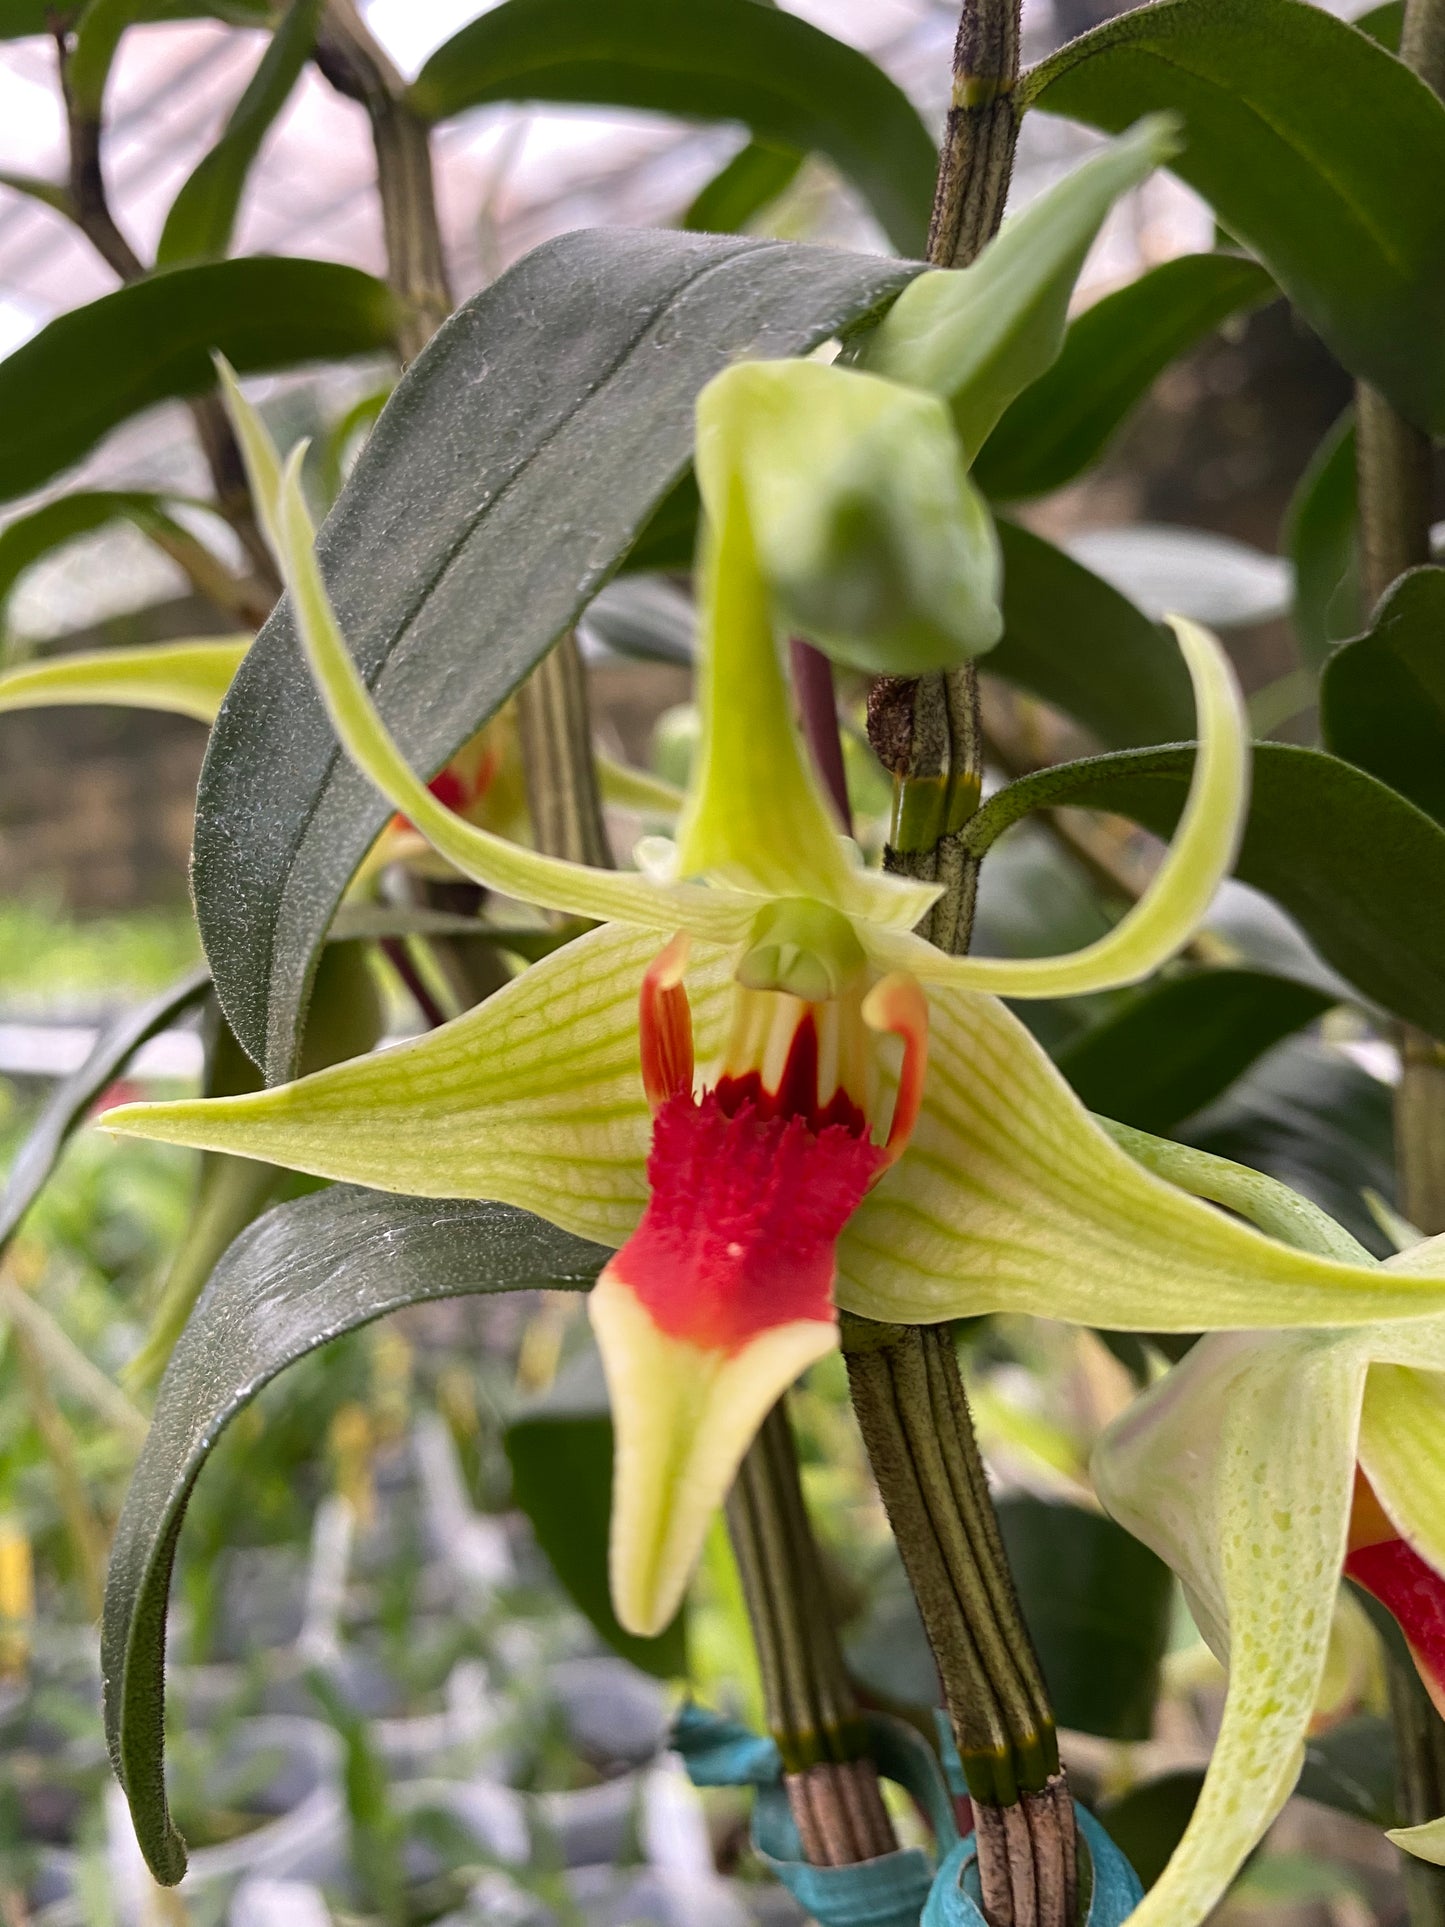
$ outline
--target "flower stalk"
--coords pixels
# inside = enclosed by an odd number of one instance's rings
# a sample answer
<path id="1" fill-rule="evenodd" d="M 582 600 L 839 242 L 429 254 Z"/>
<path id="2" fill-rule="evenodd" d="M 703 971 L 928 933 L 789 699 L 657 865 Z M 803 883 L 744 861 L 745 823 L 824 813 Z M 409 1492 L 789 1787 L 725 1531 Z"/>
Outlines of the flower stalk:
<path id="1" fill-rule="evenodd" d="M 975 1438 L 967 1398 L 947 1327 L 883 1326 L 847 1316 L 842 1335 L 855 1411 L 934 1654 L 974 1806 L 983 1905 L 992 1927 L 1065 1927 L 1076 1909 L 1077 1878 L 1074 1821 L 1046 1689 L 1017 1603 Z M 869 740 L 894 779 L 894 809 L 884 864 L 890 871 L 944 886 L 918 932 L 950 955 L 969 949 L 980 863 L 961 835 L 980 800 L 984 754 L 977 668 L 971 664 L 914 680 L 880 677 L 869 696 Z M 1019 0 L 965 0 L 955 51 L 954 86 L 930 232 L 929 260 L 940 267 L 967 267 L 997 231 L 1002 219 L 1018 130 L 1013 95 L 1019 64 Z"/>
<path id="2" fill-rule="evenodd" d="M 726 1518 L 757 1650 L 769 1729 L 783 1759 L 785 1788 L 807 1859 L 815 1865 L 849 1865 L 894 1851 L 897 1841 L 884 1805 L 829 1605 L 820 1558 L 802 1494 L 795 1445 L 782 1400 L 770 1412 L 744 1458 L 726 1506 Z"/>

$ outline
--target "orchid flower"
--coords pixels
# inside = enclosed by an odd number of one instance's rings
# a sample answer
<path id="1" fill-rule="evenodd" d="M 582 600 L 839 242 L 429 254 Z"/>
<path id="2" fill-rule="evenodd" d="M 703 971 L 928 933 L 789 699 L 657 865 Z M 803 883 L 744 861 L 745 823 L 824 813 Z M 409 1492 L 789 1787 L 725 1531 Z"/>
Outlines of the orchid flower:
<path id="1" fill-rule="evenodd" d="M 754 534 L 747 408 L 796 379 L 817 406 L 853 410 L 857 385 L 882 379 L 837 367 L 781 363 L 730 368 L 699 396 L 696 460 L 703 505 L 700 744 L 674 850 L 642 845 L 643 870 L 618 874 L 543 856 L 462 822 L 431 794 L 388 735 L 337 626 L 317 568 L 294 455 L 284 478 L 244 402 L 232 401 L 310 664 L 342 742 L 359 767 L 451 863 L 488 887 L 601 923 L 453 1022 L 405 1045 L 247 1097 L 129 1106 L 107 1114 L 109 1129 L 252 1155 L 389 1191 L 505 1200 L 616 1249 L 590 1296 L 591 1318 L 610 1387 L 616 1438 L 611 1570 L 616 1615 L 630 1631 L 655 1633 L 675 1612 L 713 1515 L 761 1418 L 787 1385 L 836 1344 L 835 1306 L 876 1319 L 929 1322 L 1004 1309 L 1121 1328 L 1348 1324 L 1445 1308 L 1442 1283 L 1292 1250 L 1146 1173 L 1092 1120 L 1000 996 L 1059 997 L 1137 981 L 1188 940 L 1231 862 L 1246 799 L 1247 747 L 1238 691 L 1219 645 L 1191 623 L 1174 625 L 1197 695 L 1200 746 L 1184 817 L 1148 890 L 1111 933 L 1076 953 L 1038 961 L 946 956 L 912 933 L 934 887 L 862 868 L 817 787 L 791 720 L 771 588 Z M 900 393 L 910 433 L 953 432 L 935 398 Z M 875 542 L 891 569 L 914 534 L 895 513 Z M 870 434 L 879 414 L 870 395 L 858 413 Z M 846 629 L 867 595 L 833 616 Z M 793 463 L 806 486 L 807 442 Z"/>
<path id="2" fill-rule="evenodd" d="M 1432 1700 L 1445 1712 L 1445 1319 L 1437 1317 L 1335 1330 L 1209 1334 L 1114 1423 L 1094 1450 L 1093 1478 L 1106 1509 L 1177 1571 L 1200 1632 L 1230 1672 L 1222 1724 L 1194 1816 L 1162 1877 L 1133 1916 L 1134 1927 L 1189 1927 L 1212 1908 L 1292 1791 L 1326 1664 L 1334 1598 L 1342 1571 L 1374 1595 L 1397 1619 Z M 1371 1256 L 1325 1214 L 1270 1179 L 1215 1157 L 1120 1130 L 1121 1139 L 1163 1176 L 1231 1208 L 1323 1257 L 1368 1267 Z M 1410 1270 L 1445 1272 L 1445 1239 L 1435 1238 L 1387 1261 L 1375 1271 L 1382 1283 Z M 1444 1819 L 1388 1836 L 1407 1851 L 1445 1864 Z"/>

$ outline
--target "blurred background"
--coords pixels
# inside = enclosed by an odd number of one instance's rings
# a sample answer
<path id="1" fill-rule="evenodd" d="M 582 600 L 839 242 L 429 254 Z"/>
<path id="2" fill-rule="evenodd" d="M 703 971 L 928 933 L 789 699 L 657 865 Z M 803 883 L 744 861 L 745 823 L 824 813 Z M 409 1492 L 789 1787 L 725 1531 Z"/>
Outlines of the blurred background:
<path id="1" fill-rule="evenodd" d="M 0 1927 L 130 1927 L 163 1919 L 289 1927 L 353 1920 L 738 1926 L 799 1918 L 748 1855 L 742 1796 L 696 1796 L 662 1747 L 682 1647 L 617 1657 L 548 1561 L 569 1529 L 516 1499 L 522 1486 L 594 1475 L 607 1423 L 574 1300 L 459 1301 L 358 1333 L 295 1367 L 234 1425 L 201 1481 L 183 1538 L 173 1622 L 172 1774 L 195 1870 L 174 1896 L 149 1884 L 103 1756 L 94 1632 L 104 1554 L 136 1442 L 92 1377 L 124 1386 L 196 1183 L 191 1159 L 83 1130 L 0 1264 Z M 1147 1879 L 1184 1824 L 1217 1712 L 1220 1680 L 1160 1566 L 1099 1517 L 1087 1485 L 1088 1443 L 1131 1392 L 1138 1363 L 1085 1332 L 1002 1321 L 960 1332 L 985 1447 L 1080 1791 L 1101 1800 Z M 200 957 L 185 892 L 191 811 L 206 731 L 185 718 L 114 709 L 44 709 L 0 717 L 0 1158 L 15 1150 L 55 1080 L 80 1064 L 104 1021 L 169 982 Z M 1179 605 L 1224 629 L 1263 733 L 1310 741 L 1279 536 L 1292 491 L 1350 392 L 1347 377 L 1279 302 L 1233 322 L 1163 377 L 1101 466 L 1024 517 L 1152 611 Z M 458 296 L 473 294 L 539 242 L 582 225 L 671 225 L 746 139 L 742 131 L 611 111 L 506 106 L 449 121 L 434 141 L 441 217 Z M 1364 1615 L 1347 1601 L 1304 1787 L 1221 1911 L 1228 1918 L 1350 1927 L 1404 1917 L 1394 1853 L 1377 1833 L 1390 1799 L 1378 1656 Z M 1299 1032 L 1173 1129 L 1301 1184 L 1376 1246 L 1390 1196 L 1389 1049 L 1348 1023 Z M 188 20 L 130 31 L 111 79 L 106 170 L 116 218 L 148 257 L 175 191 L 214 140 L 265 45 L 261 32 Z M 841 1371 L 823 1367 L 797 1396 L 795 1414 L 857 1676 L 872 1702 L 920 1719 L 935 1696 L 930 1664 L 853 1432 Z M 251 173 L 235 248 L 385 268 L 366 116 L 307 69 Z M 233 628 L 144 535 L 122 523 L 70 543 L 4 582 L 6 661 Z M 1021 828 L 986 872 L 982 944 L 1019 953 L 1065 948 L 1104 927 L 1110 880 L 1148 862 L 1147 838 L 1083 818 L 1068 832 Z M 613 756 L 678 777 L 688 737 L 687 605 L 675 586 L 639 650 L 601 618 L 583 632 L 599 744 Z M 74 228 L 0 179 L 0 354 L 115 281 Z M 793 10 L 869 52 L 941 129 L 957 10 L 941 0 L 794 0 Z M 1171 257 L 1213 246 L 1213 219 L 1185 186 L 1160 174 L 1112 215 L 1079 286 L 1082 306 Z M 66 131 L 52 45 L 38 37 L 0 44 L 0 171 L 64 178 Z M 207 481 L 184 407 L 156 408 L 109 437 L 61 486 L 205 494 Z M 735 1579 L 722 1539 L 711 1550 L 687 1626 L 688 1667 L 698 1696 L 758 1715 Z M 751 224 L 757 232 L 883 251 L 886 241 L 859 198 L 816 157 Z M 287 436 L 359 422 L 394 370 L 357 363 L 247 385 Z M 478 10 L 466 0 L 374 0 L 367 23 L 405 75 Z M 1218 932 L 1309 984 L 1331 980 L 1284 917 L 1239 888 L 1220 909 Z M 1041 762 L 1088 747 L 1075 726 L 999 684 L 987 691 L 993 741 Z M 1035 114 L 1023 128 L 1012 206 L 1061 177 L 1096 143 L 1086 130 Z M 182 1026 L 148 1044 L 126 1075 L 145 1090 L 195 1087 L 203 1039 Z M 1106 0 L 1028 0 L 1026 61 L 1119 11 Z M 393 1035 L 419 1026 L 403 983 L 378 980 Z M 1038 1015 L 1051 1048 L 1108 1011 Z M 886 783 L 857 749 L 859 792 L 886 808 Z M 37 507 L 44 494 L 8 506 L 0 530 Z M 619 851 L 640 825 L 616 818 Z"/>

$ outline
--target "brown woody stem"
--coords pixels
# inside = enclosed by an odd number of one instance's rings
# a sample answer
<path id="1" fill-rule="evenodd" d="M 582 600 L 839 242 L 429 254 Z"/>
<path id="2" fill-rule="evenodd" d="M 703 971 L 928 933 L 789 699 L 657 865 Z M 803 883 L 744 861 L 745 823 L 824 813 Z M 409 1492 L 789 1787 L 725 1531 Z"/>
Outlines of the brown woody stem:
<path id="1" fill-rule="evenodd" d="M 727 1505 L 727 1521 L 758 1654 L 769 1727 L 783 1759 L 786 1791 L 808 1861 L 818 1865 L 850 1865 L 891 1852 L 898 1844 L 882 1801 L 876 1770 L 866 1752 L 866 1737 L 833 1622 L 821 1563 L 802 1495 L 795 1448 L 783 1402 L 771 1411 L 744 1459 Z"/>

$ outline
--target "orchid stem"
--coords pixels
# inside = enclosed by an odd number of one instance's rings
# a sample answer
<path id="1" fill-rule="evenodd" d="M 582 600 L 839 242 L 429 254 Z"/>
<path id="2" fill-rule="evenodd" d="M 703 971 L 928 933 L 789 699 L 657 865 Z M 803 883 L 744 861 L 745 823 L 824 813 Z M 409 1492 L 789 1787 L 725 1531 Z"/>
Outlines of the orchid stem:
<path id="1" fill-rule="evenodd" d="M 1060 1764 L 1051 1708 L 1010 1576 L 950 1335 L 946 1328 L 885 1326 L 845 1317 L 842 1333 L 855 1411 L 936 1660 L 973 1800 L 984 1911 L 993 1927 L 1068 1927 L 1077 1906 L 1076 1846 L 1072 1806 Z M 943 886 L 919 932 L 949 954 L 966 953 L 971 938 L 980 858 L 963 834 L 981 799 L 983 744 L 977 670 L 971 665 L 913 680 L 881 677 L 869 696 L 869 738 L 895 783 L 894 814 L 884 863 L 889 870 Z M 929 260 L 945 269 L 968 266 L 1000 227 L 1019 125 L 1013 97 L 1019 64 L 1021 0 L 965 0 L 955 49 L 953 92 L 930 229 Z"/>
<path id="2" fill-rule="evenodd" d="M 817 1865 L 848 1865 L 894 1851 L 897 1841 L 882 1801 L 876 1770 L 867 1756 L 866 1735 L 828 1606 L 825 1580 L 802 1493 L 794 1441 L 783 1402 L 771 1411 L 744 1459 L 727 1505 L 727 1522 L 758 1654 L 769 1727 L 783 1760 L 785 1786 L 807 1859 Z"/>
<path id="3" fill-rule="evenodd" d="M 1372 611 L 1398 574 L 1431 560 L 1433 453 L 1429 436 L 1399 415 L 1379 391 L 1359 382 L 1356 393 L 1359 523 L 1362 583 Z M 1396 1091 L 1395 1128 L 1399 1202 L 1403 1214 L 1427 1236 L 1445 1230 L 1445 1050 L 1437 1039 L 1410 1026 L 1400 1026 L 1401 1077 Z M 1401 1820 L 1407 1826 L 1435 1818 L 1445 1804 L 1445 1726 L 1413 1670 L 1390 1653 L 1387 1660 Z M 1445 98 L 1445 0 L 1406 0 L 1399 55 L 1435 92 Z M 1406 1900 L 1411 1927 L 1445 1927 L 1445 1870 L 1405 1855 Z"/>

